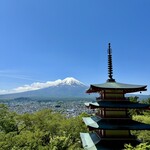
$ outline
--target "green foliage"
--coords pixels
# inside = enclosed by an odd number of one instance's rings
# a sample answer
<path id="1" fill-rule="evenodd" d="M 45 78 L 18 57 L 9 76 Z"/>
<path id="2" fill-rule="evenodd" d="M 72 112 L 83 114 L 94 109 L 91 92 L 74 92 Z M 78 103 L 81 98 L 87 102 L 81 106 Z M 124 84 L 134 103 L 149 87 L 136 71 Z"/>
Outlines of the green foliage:
<path id="1" fill-rule="evenodd" d="M 139 138 L 137 139 L 139 139 L 143 142 L 148 142 L 150 145 L 150 131 L 145 130 L 143 131 L 133 131 L 131 132 Z M 150 119 L 149 115 L 135 115 L 137 116 L 133 116 L 133 119 L 139 122 L 144 122 L 142 123 L 150 124 Z"/>
<path id="2" fill-rule="evenodd" d="M 149 145 L 146 143 L 142 143 L 140 144 L 135 147 L 134 147 L 129 144 L 125 144 L 125 149 L 123 150 L 149 150 L 150 149 L 150 145 Z"/>
<path id="3" fill-rule="evenodd" d="M 141 140 L 141 142 L 144 142 L 140 144 L 135 147 L 133 147 L 129 144 L 127 144 L 125 145 L 125 149 L 123 150 L 149 150 L 150 148 L 150 131 L 144 130 L 140 131 L 141 130 L 137 131 L 132 131 L 131 130 L 132 134 L 136 135 L 139 140 Z M 139 122 L 144 122 L 142 123 L 150 124 L 150 111 L 148 110 L 144 111 L 140 110 L 141 111 L 133 109 L 129 111 L 130 115 L 132 116 L 133 120 L 135 120 Z M 132 97 L 131 96 L 130 101 L 134 102 L 138 102 L 138 97 Z M 150 104 L 150 98 L 146 100 L 141 101 L 143 102 L 141 103 Z"/>
<path id="4" fill-rule="evenodd" d="M 17 125 L 15 119 L 16 114 L 14 113 L 9 112 L 7 107 L 3 104 L 0 104 L 0 119 L 1 117 L 0 122 L 0 131 L 5 131 L 3 132 L 8 133 L 12 131 L 17 131 L 18 130 Z"/>
<path id="5" fill-rule="evenodd" d="M 133 116 L 133 119 L 137 121 L 145 123 L 150 124 L 150 119 L 149 115 L 135 115 L 137 116 Z"/>
<path id="6" fill-rule="evenodd" d="M 87 128 L 84 125 L 82 121 L 82 116 L 86 116 L 86 114 L 81 114 L 80 116 L 72 118 L 67 118 L 61 114 L 59 113 L 55 113 L 48 109 L 45 109 L 40 111 L 33 114 L 27 114 L 19 115 L 12 112 L 9 112 L 8 108 L 4 105 L 0 104 L 0 118 L 1 116 L 0 123 L 0 150 L 51 150 L 81 150 L 81 146 L 79 134 L 81 132 L 86 132 Z"/>
<path id="7" fill-rule="evenodd" d="M 136 102 L 134 103 L 138 102 L 138 98 L 140 97 L 134 96 L 135 97 L 132 96 L 128 99 L 132 102 Z"/>
<path id="8" fill-rule="evenodd" d="M 129 116 L 131 116 L 141 114 L 143 113 L 143 110 L 135 109 L 130 109 L 128 110 Z M 129 99 L 131 102 L 136 103 L 138 102 L 138 98 L 140 97 L 135 96 L 133 97 L 132 95 Z"/>
<path id="9" fill-rule="evenodd" d="M 145 100 L 142 100 L 142 103 L 149 104 L 150 104 L 150 98 L 149 98 Z"/>

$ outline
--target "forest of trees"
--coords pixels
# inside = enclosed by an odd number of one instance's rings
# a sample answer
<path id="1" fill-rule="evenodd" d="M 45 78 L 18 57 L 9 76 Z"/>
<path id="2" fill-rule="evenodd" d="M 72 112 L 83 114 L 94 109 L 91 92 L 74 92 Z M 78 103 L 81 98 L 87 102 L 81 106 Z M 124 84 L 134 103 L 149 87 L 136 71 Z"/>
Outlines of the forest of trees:
<path id="1" fill-rule="evenodd" d="M 80 132 L 88 132 L 86 127 L 82 121 L 82 116 L 89 116 L 84 113 L 76 117 L 68 118 L 63 115 L 59 113 L 56 113 L 48 109 L 44 109 L 40 111 L 30 114 L 26 113 L 21 115 L 14 112 L 10 112 L 6 105 L 0 103 L 0 150 L 81 150 L 81 143 L 79 135 L 80 135 Z M 150 149 L 150 131 L 133 131 L 133 134 L 137 135 L 137 136 L 143 143 L 134 148 L 130 145 L 125 145 L 125 150 L 145 150 Z M 133 119 L 142 122 L 150 124 L 150 111 L 142 112 L 133 110 L 130 112 L 133 115 Z M 146 103 L 150 103 L 150 99 L 143 102 Z"/>
<path id="2" fill-rule="evenodd" d="M 55 150 L 66 150 L 68 149 L 73 150 L 75 149 L 80 150 L 81 145 L 80 140 L 79 134 L 81 131 L 83 132 L 87 130 L 82 121 L 82 117 L 86 115 L 87 114 L 81 114 L 80 116 L 73 118 L 67 118 L 61 114 L 59 113 L 55 113 L 48 109 L 44 109 L 38 112 L 32 114 L 28 114 L 28 113 L 20 115 L 13 112 L 10 112 L 6 106 L 0 103 L 0 150 L 50 150 L 48 149 Z"/>
<path id="3" fill-rule="evenodd" d="M 124 150 L 150 150 L 150 131 L 145 130 L 143 131 L 131 131 L 133 135 L 136 135 L 138 139 L 142 142 L 141 144 L 136 146 L 137 147 L 133 147 L 129 144 L 127 144 L 126 143 L 125 148 Z M 131 109 L 133 110 L 129 110 L 129 112 L 131 115 L 133 119 L 134 120 L 145 123 L 150 124 L 150 111 L 148 110 L 145 111 L 141 110 Z M 134 96 L 136 97 L 130 97 L 130 101 L 134 102 L 138 102 L 138 97 Z M 150 98 L 149 98 L 145 100 L 142 100 L 141 103 L 150 104 Z"/>

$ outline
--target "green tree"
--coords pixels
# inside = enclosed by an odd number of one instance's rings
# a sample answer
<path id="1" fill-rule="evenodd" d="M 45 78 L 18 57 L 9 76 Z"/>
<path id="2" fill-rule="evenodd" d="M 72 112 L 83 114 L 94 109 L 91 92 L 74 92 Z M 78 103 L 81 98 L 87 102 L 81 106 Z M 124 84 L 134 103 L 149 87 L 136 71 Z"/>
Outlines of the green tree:
<path id="1" fill-rule="evenodd" d="M 18 131 L 18 128 L 15 117 L 16 115 L 15 113 L 11 112 L 9 112 L 7 107 L 3 104 L 0 104 L 0 131 L 2 131 L 6 133 L 8 133 L 12 131 Z"/>
<path id="2" fill-rule="evenodd" d="M 128 114 L 129 112 L 129 116 L 131 116 L 141 114 L 143 113 L 143 111 L 138 109 L 129 109 Z M 134 96 L 135 97 L 131 96 L 129 99 L 130 101 L 134 103 L 138 103 L 139 102 L 138 99 L 140 97 Z"/>
<path id="3" fill-rule="evenodd" d="M 143 131 L 133 131 L 131 132 L 139 138 L 137 139 L 139 139 L 143 142 L 148 142 L 150 145 L 150 131 L 145 130 Z M 150 119 L 149 115 L 135 115 L 137 116 L 133 116 L 133 120 L 135 120 L 139 122 L 144 122 L 142 123 L 150 124 Z"/>
<path id="4" fill-rule="evenodd" d="M 129 144 L 125 144 L 125 146 L 124 150 L 149 150 L 150 149 L 150 145 L 149 145 L 146 143 L 142 143 L 140 144 L 135 147 L 134 147 Z"/>
<path id="5" fill-rule="evenodd" d="M 84 116 L 87 114 L 81 114 L 80 116 L 71 118 L 67 118 L 63 115 L 59 113 L 56 113 L 48 109 L 44 109 L 35 113 L 31 114 L 26 113 L 26 114 L 19 115 L 15 113 L 9 111 L 7 107 L 4 105 L 0 105 L 0 117 L 2 118 L 0 121 L 0 150 L 51 150 L 49 149 L 56 150 L 81 150 L 81 145 L 80 140 L 79 133 L 82 132 L 86 131 L 87 129 L 82 122 L 82 116 Z"/>

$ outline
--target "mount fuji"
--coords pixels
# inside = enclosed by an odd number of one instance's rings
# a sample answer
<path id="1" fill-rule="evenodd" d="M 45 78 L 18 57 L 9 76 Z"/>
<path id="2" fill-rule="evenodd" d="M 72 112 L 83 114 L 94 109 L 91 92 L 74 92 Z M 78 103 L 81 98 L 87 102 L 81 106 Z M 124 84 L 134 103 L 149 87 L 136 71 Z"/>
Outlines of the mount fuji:
<path id="1" fill-rule="evenodd" d="M 13 93 L 0 95 L 0 99 L 4 98 L 7 99 L 12 99 L 22 97 L 34 97 L 39 98 L 37 97 L 44 98 L 68 98 L 75 97 L 73 98 L 80 97 L 89 97 L 89 95 L 85 93 L 88 88 L 88 86 L 87 86 L 81 82 L 76 79 L 72 77 L 68 77 L 64 79 L 63 80 L 59 79 L 55 81 L 48 81 L 44 83 L 37 82 L 30 85 L 26 85 L 21 87 L 19 87 L 13 90 L 15 92 Z"/>

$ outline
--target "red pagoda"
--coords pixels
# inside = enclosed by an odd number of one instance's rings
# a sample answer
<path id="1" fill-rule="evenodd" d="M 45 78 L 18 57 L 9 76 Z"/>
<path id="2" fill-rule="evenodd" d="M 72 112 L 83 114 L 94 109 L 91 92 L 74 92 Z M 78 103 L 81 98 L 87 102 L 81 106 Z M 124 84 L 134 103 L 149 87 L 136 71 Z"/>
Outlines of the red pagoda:
<path id="1" fill-rule="evenodd" d="M 136 85 L 120 83 L 116 82 L 113 78 L 112 57 L 111 47 L 109 42 L 108 53 L 108 79 L 105 83 L 99 84 L 94 84 L 90 85 L 90 88 L 85 92 L 90 93 L 98 93 L 100 96 L 95 100 L 97 101 L 93 102 L 85 103 L 85 106 L 91 109 L 95 109 L 97 113 L 93 116 L 89 117 L 84 117 L 83 120 L 89 130 L 89 133 L 80 133 L 81 138 L 83 147 L 86 150 L 120 150 L 124 148 L 124 144 L 129 144 L 129 143 L 134 146 L 135 146 L 141 142 L 136 138 L 136 137 L 131 134 L 131 130 L 150 130 L 150 125 L 142 123 L 132 120 L 131 116 L 129 116 L 129 112 L 128 114 L 129 109 L 149 109 L 150 107 L 148 104 L 135 103 L 128 100 L 130 99 L 125 97 L 125 94 L 135 92 L 146 91 L 146 85 Z"/>

